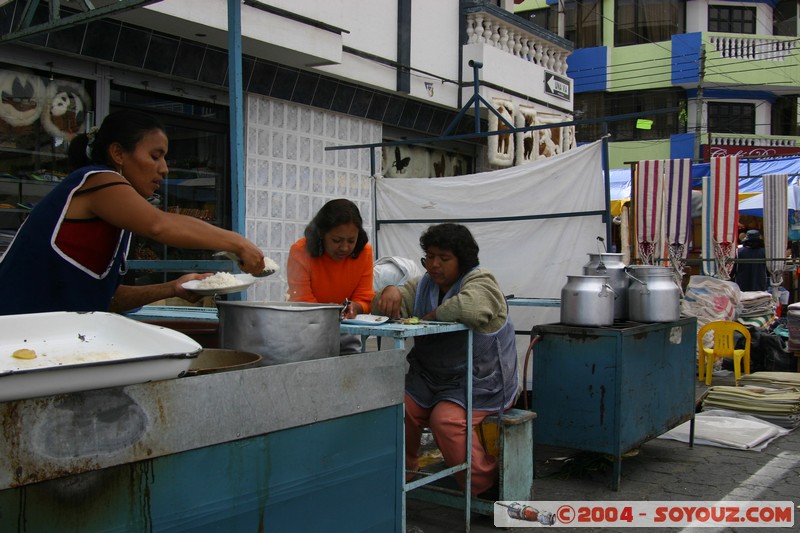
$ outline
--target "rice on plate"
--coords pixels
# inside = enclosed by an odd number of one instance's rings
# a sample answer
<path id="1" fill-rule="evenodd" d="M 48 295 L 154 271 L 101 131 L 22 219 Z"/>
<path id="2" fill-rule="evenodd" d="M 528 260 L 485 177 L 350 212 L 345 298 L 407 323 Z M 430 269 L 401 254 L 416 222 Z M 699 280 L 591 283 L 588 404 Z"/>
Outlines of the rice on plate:
<path id="1" fill-rule="evenodd" d="M 196 288 L 201 290 L 214 289 L 219 289 L 233 286 L 240 285 L 241 281 L 231 274 L 227 272 L 217 272 L 217 273 L 207 278 L 198 281 Z"/>

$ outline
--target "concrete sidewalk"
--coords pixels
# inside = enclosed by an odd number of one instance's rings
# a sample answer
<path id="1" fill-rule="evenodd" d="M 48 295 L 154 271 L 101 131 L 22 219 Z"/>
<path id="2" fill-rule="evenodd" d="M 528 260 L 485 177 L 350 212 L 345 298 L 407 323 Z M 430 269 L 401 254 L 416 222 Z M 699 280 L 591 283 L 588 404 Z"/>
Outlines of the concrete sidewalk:
<path id="1" fill-rule="evenodd" d="M 534 482 L 534 501 L 640 501 L 644 500 L 687 501 L 792 501 L 795 505 L 795 531 L 800 523 L 800 431 L 796 430 L 775 440 L 763 451 L 747 451 L 696 444 L 692 447 L 676 440 L 654 439 L 642 444 L 637 453 L 623 459 L 620 491 L 611 491 L 611 463 L 597 454 L 587 455 L 576 451 L 535 446 L 536 478 Z M 407 530 L 425 533 L 443 533 L 465 531 L 464 510 L 444 507 L 407 498 Z M 470 531 L 481 533 L 495 530 L 492 517 L 473 515 Z M 752 528 L 703 528 L 696 531 L 758 531 Z M 632 532 L 637 528 L 602 529 L 602 531 Z M 731 384 L 731 380 L 714 378 L 714 385 Z M 514 528 L 509 531 L 542 531 L 538 528 Z M 698 397 L 705 391 L 705 386 L 698 384 Z M 596 531 L 592 528 L 572 528 L 578 531 Z M 566 462 L 562 459 L 571 456 L 576 460 Z M 681 531 L 675 528 L 661 528 L 667 531 Z"/>

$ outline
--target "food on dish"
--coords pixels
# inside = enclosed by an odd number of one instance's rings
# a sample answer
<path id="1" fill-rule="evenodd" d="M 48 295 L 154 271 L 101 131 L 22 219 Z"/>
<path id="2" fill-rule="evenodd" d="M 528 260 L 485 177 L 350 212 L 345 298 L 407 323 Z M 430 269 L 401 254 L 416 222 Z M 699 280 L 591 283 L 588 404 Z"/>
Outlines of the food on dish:
<path id="1" fill-rule="evenodd" d="M 203 290 L 210 289 L 219 289 L 234 286 L 241 285 L 241 281 L 231 274 L 226 272 L 219 272 L 209 277 L 198 281 L 198 282 L 194 288 Z"/>
<path id="2" fill-rule="evenodd" d="M 412 325 L 419 324 L 421 321 L 421 319 L 417 317 L 408 317 L 410 318 L 405 318 L 401 319 L 401 323 L 403 324 Z"/>
<path id="3" fill-rule="evenodd" d="M 38 356 L 35 351 L 30 349 L 19 349 L 12 352 L 12 357 L 19 359 L 23 359 L 28 360 L 34 359 Z"/>
<path id="4" fill-rule="evenodd" d="M 277 263 L 273 260 L 265 256 L 264 261 L 264 267 L 265 271 L 271 271 L 275 272 L 279 271 L 279 267 Z"/>

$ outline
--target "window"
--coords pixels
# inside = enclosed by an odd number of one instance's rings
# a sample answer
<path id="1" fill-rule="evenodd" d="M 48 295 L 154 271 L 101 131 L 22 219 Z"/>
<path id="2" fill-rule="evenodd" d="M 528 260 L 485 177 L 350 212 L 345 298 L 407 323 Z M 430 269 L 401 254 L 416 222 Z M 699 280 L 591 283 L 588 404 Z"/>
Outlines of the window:
<path id="1" fill-rule="evenodd" d="M 617 0 L 615 7 L 615 45 L 620 46 L 671 40 L 671 35 L 685 33 L 685 2 L 678 0 Z"/>
<path id="2" fill-rule="evenodd" d="M 800 135 L 800 128 L 797 120 L 800 115 L 800 110 L 798 110 L 798 96 L 785 96 L 783 97 L 778 97 L 776 101 L 772 104 L 771 112 L 772 116 L 771 125 L 771 135 L 777 135 L 796 136 Z"/>
<path id="3" fill-rule="evenodd" d="M 715 133 L 755 134 L 755 104 L 719 102 L 709 102 L 707 106 L 708 118 L 708 132 Z"/>
<path id="4" fill-rule="evenodd" d="M 679 89 L 648 91 L 632 91 L 616 93 L 605 93 L 601 92 L 576 94 L 575 99 L 576 119 L 589 119 L 607 117 L 631 113 L 639 113 L 670 108 L 678 108 L 685 105 L 685 92 Z M 637 129 L 637 119 L 607 122 L 607 126 L 613 141 L 625 141 L 659 139 L 668 138 L 670 135 L 683 132 L 684 128 L 679 119 L 679 112 L 639 117 L 653 121 L 650 129 Z M 603 124 L 599 122 L 595 124 L 587 124 L 576 126 L 576 137 L 579 142 L 589 142 L 599 139 L 603 134 Z"/>
<path id="5" fill-rule="evenodd" d="M 0 254 L 4 251 L 34 205 L 71 171 L 67 156 L 70 141 L 79 133 L 83 132 L 94 116 L 94 83 L 45 71 L 34 71 L 0 64 Z"/>
<path id="6" fill-rule="evenodd" d="M 773 9 L 773 34 L 777 36 L 798 36 L 798 8 L 796 0 L 778 0 L 777 6 Z"/>
<path id="7" fill-rule="evenodd" d="M 711 5 L 708 11 L 708 31 L 713 32 L 747 34 L 756 34 L 756 7 L 728 6 L 719 6 Z"/>
<path id="8" fill-rule="evenodd" d="M 195 217 L 221 227 L 230 228 L 229 200 L 228 109 L 224 106 L 175 98 L 152 92 L 142 92 L 132 89 L 112 85 L 111 96 L 111 111 L 123 108 L 135 108 L 155 115 L 164 123 L 169 141 L 169 151 L 166 158 L 169 169 L 169 174 L 152 202 L 163 210 Z M 211 251 L 176 248 L 139 237 L 133 237 L 129 254 L 130 260 L 212 260 Z M 155 272 L 132 270 L 126 279 L 126 283 L 139 284 L 155 283 L 173 279 L 176 275 L 160 271 Z"/>
<path id="9" fill-rule="evenodd" d="M 564 9 L 565 26 L 563 37 L 573 42 L 579 48 L 602 46 L 602 3 L 598 0 L 565 0 L 561 3 Z M 516 13 L 528 21 L 552 32 L 558 35 L 558 19 L 559 3 L 548 8 Z"/>

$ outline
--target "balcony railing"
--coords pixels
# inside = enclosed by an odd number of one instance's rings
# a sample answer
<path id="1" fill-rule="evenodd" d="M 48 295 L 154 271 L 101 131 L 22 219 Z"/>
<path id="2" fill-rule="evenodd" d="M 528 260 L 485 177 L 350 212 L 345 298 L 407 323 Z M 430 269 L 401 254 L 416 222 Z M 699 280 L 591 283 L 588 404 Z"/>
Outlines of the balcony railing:
<path id="1" fill-rule="evenodd" d="M 462 1 L 466 20 L 466 44 L 483 43 L 494 47 L 559 74 L 566 74 L 567 67 L 566 58 L 574 48 L 571 42 L 513 15 L 502 9 L 480 0 Z"/>
<path id="2" fill-rule="evenodd" d="M 797 137 L 758 136 L 723 134 L 709 133 L 709 139 L 711 144 L 717 146 L 761 147 L 772 148 L 793 148 L 799 146 Z"/>
<path id="3" fill-rule="evenodd" d="M 761 60 L 772 61 L 784 61 L 800 46 L 796 37 L 778 37 L 750 36 L 726 34 L 711 34 L 708 41 L 714 46 L 715 50 L 721 54 L 722 58 L 729 59 Z"/>

